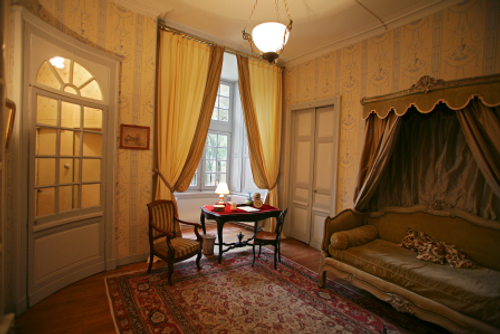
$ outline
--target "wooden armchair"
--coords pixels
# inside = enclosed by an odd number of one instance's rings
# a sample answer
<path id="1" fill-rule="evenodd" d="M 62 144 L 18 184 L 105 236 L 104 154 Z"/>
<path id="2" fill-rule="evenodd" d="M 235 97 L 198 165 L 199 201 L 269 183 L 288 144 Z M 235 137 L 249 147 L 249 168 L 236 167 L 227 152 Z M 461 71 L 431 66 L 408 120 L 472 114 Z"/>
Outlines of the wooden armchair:
<path id="1" fill-rule="evenodd" d="M 252 267 L 255 263 L 255 246 L 259 244 L 259 251 L 258 256 L 260 257 L 262 245 L 274 245 L 274 269 L 277 270 L 277 256 L 279 257 L 279 261 L 281 264 L 281 253 L 280 248 L 281 238 L 283 227 L 284 221 L 288 208 L 286 208 L 279 216 L 277 219 L 277 224 L 274 232 L 267 232 L 263 231 L 256 234 L 253 245 L 253 262 Z"/>
<path id="2" fill-rule="evenodd" d="M 168 263 L 168 283 L 172 285 L 171 277 L 172 277 L 174 263 L 182 261 L 191 257 L 197 254 L 196 263 L 198 270 L 201 270 L 200 262 L 202 247 L 202 238 L 197 229 L 202 227 L 200 223 L 193 223 L 180 220 L 176 215 L 177 211 L 176 205 L 173 201 L 165 200 L 157 200 L 148 204 L 149 216 L 149 228 L 150 260 L 148 272 L 151 272 L 154 255 Z M 197 240 L 183 238 L 180 227 L 180 223 L 194 226 L 194 230 Z M 161 238 L 166 238 L 163 242 L 154 242 Z"/>

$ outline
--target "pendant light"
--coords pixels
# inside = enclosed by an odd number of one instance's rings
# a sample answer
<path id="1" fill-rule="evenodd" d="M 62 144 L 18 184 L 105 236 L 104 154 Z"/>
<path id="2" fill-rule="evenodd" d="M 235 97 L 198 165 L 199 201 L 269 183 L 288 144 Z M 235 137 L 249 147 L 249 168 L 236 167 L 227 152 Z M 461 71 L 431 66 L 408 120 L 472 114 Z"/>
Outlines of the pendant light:
<path id="1" fill-rule="evenodd" d="M 286 43 L 287 43 L 292 27 L 292 18 L 286 0 L 283 0 L 289 20 L 288 26 L 279 22 L 279 13 L 278 0 L 275 0 L 276 4 L 276 14 L 277 22 L 267 22 L 257 25 L 253 30 L 251 35 L 246 32 L 247 27 L 252 17 L 258 2 L 258 0 L 256 0 L 253 8 L 244 30 L 242 31 L 243 39 L 249 42 L 251 46 L 252 53 L 257 56 L 261 57 L 271 63 L 276 63 L 279 56 L 282 52 Z"/>

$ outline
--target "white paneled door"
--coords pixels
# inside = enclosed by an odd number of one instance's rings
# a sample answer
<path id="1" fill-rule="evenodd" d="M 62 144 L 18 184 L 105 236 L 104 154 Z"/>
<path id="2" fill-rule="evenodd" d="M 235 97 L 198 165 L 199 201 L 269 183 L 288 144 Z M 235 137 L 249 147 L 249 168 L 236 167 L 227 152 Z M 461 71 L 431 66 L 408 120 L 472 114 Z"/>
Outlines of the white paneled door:
<path id="1" fill-rule="evenodd" d="M 293 136 L 291 163 L 291 212 L 290 227 L 288 231 L 288 235 L 319 249 L 322 240 L 324 219 L 334 211 L 334 183 L 336 176 L 334 165 L 337 161 L 338 140 L 339 136 L 337 124 L 338 120 L 334 106 L 315 108 L 295 111 L 293 117 Z"/>
<path id="2" fill-rule="evenodd" d="M 69 284 L 93 274 L 109 269 L 114 253 L 110 231 L 112 231 L 113 177 L 114 128 L 110 116 L 114 103 L 111 94 L 117 67 L 111 67 L 110 63 L 56 39 L 36 26 L 27 24 L 25 40 L 26 55 L 25 60 L 25 102 L 27 113 L 24 120 L 28 144 L 28 242 L 27 289 L 28 302 L 30 306 L 35 304 L 52 293 Z"/>

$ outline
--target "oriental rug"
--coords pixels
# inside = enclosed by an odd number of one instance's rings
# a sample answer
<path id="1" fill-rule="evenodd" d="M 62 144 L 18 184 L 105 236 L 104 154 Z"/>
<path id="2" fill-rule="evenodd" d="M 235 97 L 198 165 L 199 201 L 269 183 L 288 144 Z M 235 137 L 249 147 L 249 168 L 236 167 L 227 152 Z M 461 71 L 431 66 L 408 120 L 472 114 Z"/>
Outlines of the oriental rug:
<path id="1" fill-rule="evenodd" d="M 253 254 L 249 251 L 226 253 L 220 266 L 216 256 L 204 257 L 201 262 L 202 269 L 198 272 L 194 260 L 177 263 L 173 274 L 173 286 L 167 285 L 167 267 L 155 269 L 149 275 L 146 271 L 129 273 L 105 278 L 110 305 L 117 332 L 121 334 L 145 333 L 284 333 L 435 333 L 431 327 L 422 322 L 375 301 L 336 282 L 328 281 L 325 288 L 318 288 L 318 275 L 310 270 L 291 261 L 282 256 L 282 263 L 278 264 L 278 270 L 273 269 L 273 253 L 263 248 L 263 253 L 252 268 Z"/>

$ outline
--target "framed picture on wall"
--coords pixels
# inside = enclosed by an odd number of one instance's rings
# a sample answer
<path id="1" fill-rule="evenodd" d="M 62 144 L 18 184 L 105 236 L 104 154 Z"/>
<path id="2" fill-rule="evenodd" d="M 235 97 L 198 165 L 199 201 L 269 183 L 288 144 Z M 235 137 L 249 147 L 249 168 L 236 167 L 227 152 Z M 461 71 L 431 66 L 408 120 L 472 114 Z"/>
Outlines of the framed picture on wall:
<path id="1" fill-rule="evenodd" d="M 120 124 L 120 148 L 125 149 L 136 149 L 149 150 L 150 142 L 150 127 L 124 124 Z"/>

